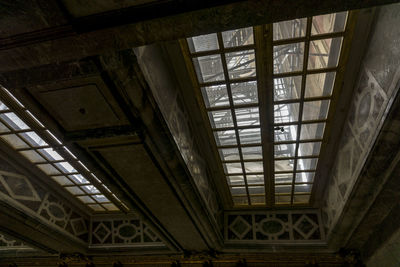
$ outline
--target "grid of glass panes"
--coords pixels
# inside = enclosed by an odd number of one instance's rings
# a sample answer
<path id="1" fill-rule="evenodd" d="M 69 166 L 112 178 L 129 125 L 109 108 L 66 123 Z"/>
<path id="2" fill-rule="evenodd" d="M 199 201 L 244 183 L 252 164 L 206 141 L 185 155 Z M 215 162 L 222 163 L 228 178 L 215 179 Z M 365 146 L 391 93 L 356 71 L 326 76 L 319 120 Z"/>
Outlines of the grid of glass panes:
<path id="1" fill-rule="evenodd" d="M 274 176 L 275 204 L 291 205 L 296 204 L 308 204 L 317 165 L 334 84 L 347 17 L 347 12 L 337 13 L 281 22 L 273 24 L 273 60 L 274 110 Z"/>
<path id="2" fill-rule="evenodd" d="M 49 130 L 10 93 L 7 89 L 0 87 L 16 104 L 21 112 L 32 121 L 36 123 L 34 126 L 35 130 L 30 127 L 27 122 L 22 119 L 23 117 L 18 115 L 0 100 L 0 138 L 17 151 L 60 185 L 66 190 L 77 198 L 83 203 L 95 211 L 119 211 L 118 207 L 115 205 L 78 171 L 71 165 L 72 160 L 67 160 L 57 152 L 57 149 L 63 150 L 70 155 L 74 162 L 73 165 L 79 165 L 86 170 L 88 175 L 90 175 L 100 183 L 102 182 L 81 162 L 63 145 L 61 141 L 54 136 Z M 56 145 L 51 145 L 43 139 L 53 140 Z M 112 193 L 107 187 L 103 185 L 104 189 Z M 117 197 L 114 195 L 116 199 L 118 201 Z"/>
<path id="3" fill-rule="evenodd" d="M 187 39 L 197 77 L 206 110 L 222 164 L 231 193 L 234 205 L 265 205 L 265 190 L 259 109 L 255 59 L 254 36 L 252 27 L 195 37 Z"/>

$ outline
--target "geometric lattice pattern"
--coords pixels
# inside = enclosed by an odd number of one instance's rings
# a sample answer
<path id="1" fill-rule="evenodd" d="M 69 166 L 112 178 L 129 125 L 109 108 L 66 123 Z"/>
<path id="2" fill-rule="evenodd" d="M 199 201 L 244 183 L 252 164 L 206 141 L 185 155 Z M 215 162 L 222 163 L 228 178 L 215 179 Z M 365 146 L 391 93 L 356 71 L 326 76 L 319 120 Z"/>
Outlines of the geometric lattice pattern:
<path id="1" fill-rule="evenodd" d="M 283 243 L 287 241 L 301 241 L 305 243 L 320 243 L 325 240 L 323 229 L 321 225 L 320 215 L 318 210 L 307 210 L 301 211 L 297 211 L 252 212 L 230 212 L 225 214 L 225 240 L 230 243 L 252 241 L 256 240 L 262 243 Z"/>
<path id="2" fill-rule="evenodd" d="M 141 220 L 135 217 L 124 217 L 120 219 L 92 219 L 91 226 L 92 231 L 90 237 L 90 243 L 91 247 L 102 247 L 106 246 L 127 247 L 134 247 L 138 246 L 143 247 L 143 245 L 147 246 L 164 246 L 163 242 L 157 234 L 153 231 Z"/>
<path id="3" fill-rule="evenodd" d="M 7 249 L 31 249 L 31 248 L 20 241 L 16 240 L 15 239 L 10 237 L 3 234 L 0 234 L 0 250 Z"/>

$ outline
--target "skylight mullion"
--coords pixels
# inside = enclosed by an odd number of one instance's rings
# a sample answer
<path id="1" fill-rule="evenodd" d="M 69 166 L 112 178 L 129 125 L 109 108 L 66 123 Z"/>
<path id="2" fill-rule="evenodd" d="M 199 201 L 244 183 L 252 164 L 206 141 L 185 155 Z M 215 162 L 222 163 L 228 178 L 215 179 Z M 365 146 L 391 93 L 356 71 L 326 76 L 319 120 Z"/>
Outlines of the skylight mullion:
<path id="1" fill-rule="evenodd" d="M 217 33 L 218 41 L 220 48 L 222 48 L 221 58 L 222 62 L 223 71 L 224 71 L 227 89 L 230 106 L 230 109 L 232 114 L 232 118 L 236 135 L 236 139 L 238 147 L 240 161 L 246 190 L 248 205 L 251 205 L 246 175 L 245 169 L 243 161 L 242 153 L 240 145 L 241 144 L 239 136 L 239 132 L 237 128 L 236 114 L 234 109 L 234 105 L 231 91 L 230 82 L 230 77 L 228 71 L 225 54 L 223 48 L 224 47 L 221 33 Z"/>

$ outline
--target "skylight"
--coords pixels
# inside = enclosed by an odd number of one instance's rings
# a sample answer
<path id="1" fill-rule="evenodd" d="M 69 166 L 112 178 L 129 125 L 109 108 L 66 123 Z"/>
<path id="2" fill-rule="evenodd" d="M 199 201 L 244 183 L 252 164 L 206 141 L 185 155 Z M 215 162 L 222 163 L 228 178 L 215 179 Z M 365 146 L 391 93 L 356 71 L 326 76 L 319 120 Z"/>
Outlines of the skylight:
<path id="1" fill-rule="evenodd" d="M 337 13 L 276 23 L 266 26 L 273 31 L 267 37 L 257 37 L 252 27 L 194 37 L 186 40 L 203 100 L 201 104 L 205 108 L 234 205 L 265 205 L 269 198 L 277 205 L 308 204 L 321 149 L 337 70 L 347 17 L 347 12 Z M 257 74 L 256 63 L 258 56 L 256 52 L 261 47 L 255 45 L 254 39 L 267 41 L 272 50 L 271 61 L 265 64 L 271 64 L 271 73 Z M 258 87 L 259 81 L 269 76 L 273 99 L 267 100 L 273 108 L 273 114 L 267 114 L 271 121 L 260 119 L 260 113 L 266 112 L 265 106 L 261 105 L 259 99 L 262 95 Z M 271 140 L 263 140 L 261 133 L 270 122 L 274 133 Z M 266 158 L 264 149 L 268 146 L 272 147 L 271 158 Z M 272 164 L 272 171 L 266 174 L 264 168 L 269 160 Z"/>
<path id="2" fill-rule="evenodd" d="M 102 185 L 100 180 L 58 139 L 30 112 L 5 88 L 1 87 L 1 95 L 4 99 L 0 103 L 0 138 L 27 159 L 44 173 L 51 179 L 52 179 L 93 211 L 117 211 L 120 209 L 109 199 L 111 198 L 120 205 L 126 207 L 106 186 Z M 100 191 L 90 180 L 95 180 L 103 188 Z M 112 197 L 107 197 L 101 191 L 105 192 Z M 11 104 L 7 106 L 4 102 Z"/>

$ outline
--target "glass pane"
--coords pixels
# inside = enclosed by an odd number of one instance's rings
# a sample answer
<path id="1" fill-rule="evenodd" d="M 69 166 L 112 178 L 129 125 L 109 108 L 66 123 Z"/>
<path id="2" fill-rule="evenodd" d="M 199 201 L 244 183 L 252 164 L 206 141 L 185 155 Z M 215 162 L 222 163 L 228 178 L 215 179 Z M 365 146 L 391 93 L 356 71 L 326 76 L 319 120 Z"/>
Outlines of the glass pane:
<path id="1" fill-rule="evenodd" d="M 247 27 L 249 28 L 244 28 L 238 29 L 222 32 L 222 36 L 224 45 L 224 47 L 234 47 L 248 45 L 254 44 L 253 32 L 253 28 L 251 27 Z"/>
<path id="2" fill-rule="evenodd" d="M 242 51 L 229 53 L 226 53 L 226 62 L 230 79 L 235 79 L 249 77 L 255 77 L 256 73 L 255 55 L 254 50 L 246 50 Z"/>
<path id="3" fill-rule="evenodd" d="M 292 183 L 293 179 L 293 173 L 286 173 L 278 174 L 280 173 L 276 174 L 275 175 L 275 184 L 290 183 Z"/>
<path id="4" fill-rule="evenodd" d="M 33 132 L 20 133 L 19 135 L 25 139 L 31 146 L 35 147 L 48 146 L 48 144 L 40 137 L 34 132 L 32 131 Z"/>
<path id="5" fill-rule="evenodd" d="M 242 147 L 242 156 L 244 160 L 255 159 L 262 159 L 262 147 L 260 146 L 256 146 L 258 147 Z"/>
<path id="6" fill-rule="evenodd" d="M 300 139 L 300 140 L 317 139 L 322 139 L 323 137 L 325 125 L 325 123 L 314 123 L 310 124 L 302 124 L 301 128 Z"/>
<path id="7" fill-rule="evenodd" d="M 298 19 L 292 20 L 279 22 L 273 24 L 273 40 L 290 39 L 300 37 L 304 37 L 307 25 L 307 18 L 300 18 L 302 19 Z"/>
<path id="8" fill-rule="evenodd" d="M 247 126 L 260 125 L 259 108 L 257 107 L 253 107 L 251 108 L 245 108 L 235 109 L 236 121 L 238 126 Z"/>
<path id="9" fill-rule="evenodd" d="M 53 181 L 54 180 L 59 184 L 63 186 L 66 185 L 71 185 L 73 184 L 67 177 L 63 176 L 52 176 Z"/>
<path id="10" fill-rule="evenodd" d="M 327 118 L 330 100 L 323 100 L 321 101 L 304 101 L 302 121 L 315 120 L 323 120 Z"/>
<path id="11" fill-rule="evenodd" d="M 8 108 L 1 100 L 0 102 L 0 110 L 3 111 L 8 110 Z"/>
<path id="12" fill-rule="evenodd" d="M 64 173 L 72 173 L 77 172 L 76 169 L 67 162 L 59 162 L 57 163 L 53 163 Z"/>
<path id="13" fill-rule="evenodd" d="M 237 143 L 236 134 L 234 130 L 227 130 L 225 131 L 218 131 L 214 132 L 214 136 L 216 141 L 217 146 L 221 146 L 236 145 Z"/>
<path id="14" fill-rule="evenodd" d="M 233 197 L 232 200 L 233 198 L 234 205 L 248 205 L 248 201 L 247 197 Z"/>
<path id="15" fill-rule="evenodd" d="M 282 171 L 293 171 L 294 165 L 294 160 L 275 160 L 274 163 L 275 167 L 275 171 L 277 172 Z"/>
<path id="16" fill-rule="evenodd" d="M 250 129 L 240 129 L 239 132 L 240 143 L 243 144 L 260 144 L 261 142 L 261 136 L 260 129 L 258 128 L 254 128 Z"/>
<path id="17" fill-rule="evenodd" d="M 250 196 L 251 205 L 264 205 L 265 203 L 265 195 L 261 195 L 263 196 Z"/>
<path id="18" fill-rule="evenodd" d="M 114 204 L 110 203 L 104 203 L 106 204 L 101 204 L 109 211 L 119 211 L 118 206 L 117 208 Z"/>
<path id="19" fill-rule="evenodd" d="M 232 127 L 234 126 L 231 111 L 229 110 L 221 110 L 219 111 L 214 111 L 208 112 L 209 117 L 212 129 L 213 128 L 221 128 Z"/>
<path id="20" fill-rule="evenodd" d="M 41 162 L 46 162 L 45 159 L 40 156 L 36 151 L 32 150 L 28 150 L 26 151 L 20 151 L 21 154 L 32 162 L 34 163 Z"/>
<path id="21" fill-rule="evenodd" d="M 295 204 L 300 203 L 308 203 L 310 198 L 310 195 L 294 195 L 293 201 Z"/>
<path id="22" fill-rule="evenodd" d="M 231 86 L 232 97 L 233 99 L 234 105 L 250 104 L 259 102 L 258 101 L 257 81 L 250 81 L 249 82 L 237 83 L 232 83 Z"/>
<path id="23" fill-rule="evenodd" d="M 255 175 L 248 175 L 246 176 L 248 185 L 251 185 L 264 184 L 264 175 L 262 174 L 259 174 Z"/>
<path id="24" fill-rule="evenodd" d="M 242 175 L 236 175 L 234 176 L 227 176 L 227 180 L 229 185 L 243 185 L 245 184 L 244 180 L 244 176 Z"/>
<path id="25" fill-rule="evenodd" d="M 276 142 L 295 141 L 297 137 L 297 125 L 289 125 L 285 126 L 278 126 L 274 128 L 274 141 Z"/>
<path id="26" fill-rule="evenodd" d="M 104 195 L 92 195 L 92 196 L 97 202 L 101 203 L 110 202 Z"/>
<path id="27" fill-rule="evenodd" d="M 338 38 L 332 38 L 328 39 L 316 40 L 310 42 L 309 54 L 308 63 L 308 69 L 318 69 L 332 67 L 336 67 L 338 63 L 340 52 L 342 40 L 341 36 Z"/>
<path id="28" fill-rule="evenodd" d="M 199 82 L 202 83 L 207 82 L 224 80 L 225 79 L 223 71 L 221 58 L 220 55 L 210 55 L 208 56 L 198 57 L 193 59 L 194 66 L 196 71 Z"/>
<path id="29" fill-rule="evenodd" d="M 247 173 L 258 173 L 263 172 L 263 162 L 261 161 L 257 162 L 244 162 L 244 166 L 246 174 Z"/>
<path id="30" fill-rule="evenodd" d="M 203 35 L 190 38 L 188 38 L 188 42 L 189 48 L 192 53 L 195 52 L 207 51 L 212 50 L 216 50 L 219 48 L 218 43 L 217 35 L 218 34 L 214 33 L 213 34 Z"/>
<path id="31" fill-rule="evenodd" d="M 30 129 L 29 126 L 24 123 L 15 113 L 11 112 L 7 113 L 4 113 L 0 114 L 0 118 L 14 130 L 25 130 Z"/>
<path id="32" fill-rule="evenodd" d="M 76 183 L 79 184 L 87 184 L 90 182 L 84 178 L 81 174 L 75 174 L 73 175 L 68 175 L 68 177 Z"/>
<path id="33" fill-rule="evenodd" d="M 315 172 L 300 172 L 296 173 L 296 178 L 295 182 L 298 183 L 312 183 L 314 180 Z"/>
<path id="34" fill-rule="evenodd" d="M 223 163 L 224 170 L 226 174 L 242 173 L 242 167 L 240 162 L 236 162 L 238 163 Z"/>
<path id="35" fill-rule="evenodd" d="M 311 191 L 312 185 L 310 184 L 297 184 L 299 185 L 295 185 L 294 192 L 297 193 L 311 193 Z"/>
<path id="36" fill-rule="evenodd" d="M 284 193 L 286 194 L 290 194 L 292 189 L 292 185 L 276 185 L 275 188 L 275 194 L 280 194 Z"/>
<path id="37" fill-rule="evenodd" d="M 95 201 L 89 196 L 78 196 L 77 198 L 82 201 L 82 202 L 86 204 L 89 203 L 95 203 Z"/>
<path id="38" fill-rule="evenodd" d="M 38 164 L 37 167 L 39 167 L 42 171 L 48 175 L 52 175 L 61 174 L 55 167 L 50 164 Z"/>
<path id="39" fill-rule="evenodd" d="M 299 118 L 299 103 L 294 103 L 290 104 L 280 104 L 274 105 L 274 122 L 277 123 L 297 122 Z"/>
<path id="40" fill-rule="evenodd" d="M 301 86 L 302 76 L 292 76 L 294 77 L 275 78 L 274 81 L 274 101 L 293 99 L 299 99 L 301 94 Z"/>
<path id="41" fill-rule="evenodd" d="M 44 149 L 40 149 L 38 150 L 44 157 L 50 161 L 54 161 L 63 160 L 65 159 L 57 153 L 53 148 L 48 148 Z"/>
<path id="42" fill-rule="evenodd" d="M 334 83 L 335 79 L 335 72 L 329 72 L 327 73 L 309 74 L 306 79 L 305 94 L 305 98 L 316 97 L 326 96 L 330 96 L 332 93 Z"/>
<path id="43" fill-rule="evenodd" d="M 63 187 L 67 190 L 72 194 L 75 195 L 85 194 L 84 193 L 79 187 L 74 186 L 72 187 Z"/>
<path id="44" fill-rule="evenodd" d="M 274 145 L 274 156 L 275 158 L 279 158 L 294 157 L 295 155 L 296 144 L 292 143 L 294 144 L 282 144 Z"/>
<path id="45" fill-rule="evenodd" d="M 278 204 L 290 204 L 291 200 L 291 196 L 275 196 L 275 203 Z"/>
<path id="46" fill-rule="evenodd" d="M 239 154 L 238 148 L 228 148 L 224 149 L 219 149 L 219 153 L 222 161 L 238 160 L 240 159 Z"/>
<path id="47" fill-rule="evenodd" d="M 315 170 L 317 165 L 318 160 L 317 158 L 314 158 L 310 159 L 298 159 L 297 162 L 297 170 Z"/>
<path id="48" fill-rule="evenodd" d="M 105 210 L 101 205 L 97 204 L 91 204 L 87 206 L 89 207 L 95 211 L 105 211 Z"/>
<path id="49" fill-rule="evenodd" d="M 250 186 L 248 187 L 249 193 L 249 195 L 263 195 L 265 194 L 265 190 L 264 186 Z"/>
<path id="50" fill-rule="evenodd" d="M 244 187 L 231 187 L 230 190 L 231 190 L 231 194 L 234 196 L 247 195 L 246 188 Z"/>
<path id="51" fill-rule="evenodd" d="M 4 135 L 0 136 L 3 139 L 11 146 L 15 149 L 28 148 L 29 146 L 21 139 L 18 136 L 14 134 L 9 134 L 11 135 Z"/>
<path id="52" fill-rule="evenodd" d="M 321 146 L 321 142 L 311 142 L 307 143 L 300 143 L 299 146 L 298 153 L 298 157 L 307 156 L 318 156 L 320 151 Z"/>
<path id="53" fill-rule="evenodd" d="M 303 67 L 304 47 L 304 42 L 298 43 L 289 44 L 274 46 L 273 50 L 274 50 L 273 54 L 274 62 L 274 73 L 284 73 L 298 71 L 302 71 Z"/>
<path id="54" fill-rule="evenodd" d="M 4 124 L 0 122 L 0 133 L 3 133 L 10 132 L 10 129 Z"/>
<path id="55" fill-rule="evenodd" d="M 230 105 L 226 87 L 226 85 L 218 85 L 214 86 L 202 87 L 201 90 L 203 95 L 203 99 L 206 107 L 208 108 L 213 107 L 228 106 Z"/>
<path id="56" fill-rule="evenodd" d="M 86 185 L 88 186 L 83 186 L 81 187 L 86 193 L 91 194 L 100 193 L 100 192 L 95 186 L 91 185 Z"/>
<path id="57" fill-rule="evenodd" d="M 312 21 L 312 25 L 311 34 L 313 35 L 344 31 L 346 22 L 347 14 L 347 12 L 339 12 L 341 13 L 336 13 L 317 16 L 314 16 Z"/>

